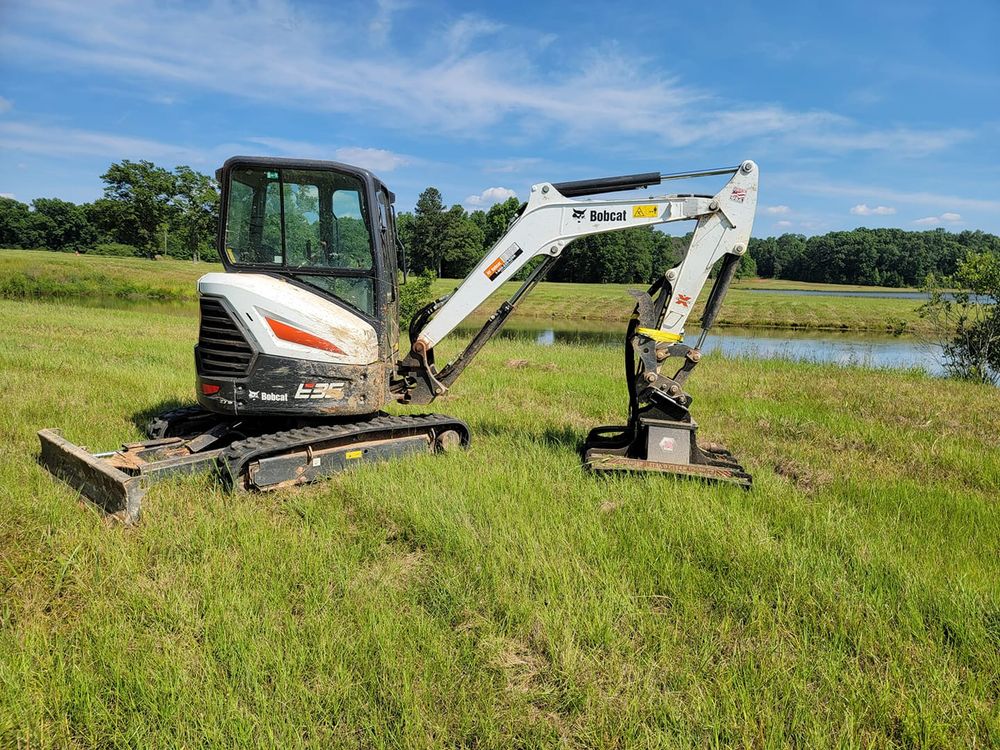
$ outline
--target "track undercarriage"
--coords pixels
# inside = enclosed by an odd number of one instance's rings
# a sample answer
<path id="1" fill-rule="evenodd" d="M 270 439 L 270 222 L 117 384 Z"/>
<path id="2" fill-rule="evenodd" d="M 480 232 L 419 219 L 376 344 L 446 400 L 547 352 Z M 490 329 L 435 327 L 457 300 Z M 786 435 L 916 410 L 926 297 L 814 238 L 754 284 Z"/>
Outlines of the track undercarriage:
<path id="1" fill-rule="evenodd" d="M 267 421 L 221 417 L 196 407 L 168 412 L 152 420 L 147 427 L 148 441 L 126 444 L 116 451 L 93 454 L 63 438 L 59 430 L 40 430 L 41 462 L 52 472 L 68 482 L 106 513 L 119 516 L 129 526 L 140 519 L 143 494 L 152 483 L 170 476 L 213 470 L 223 486 L 230 489 L 267 491 L 318 481 L 358 464 L 391 459 L 416 453 L 442 451 L 468 446 L 471 434 L 463 421 L 442 415 L 391 415 L 380 411 L 361 421 L 322 422 L 297 420 Z"/>

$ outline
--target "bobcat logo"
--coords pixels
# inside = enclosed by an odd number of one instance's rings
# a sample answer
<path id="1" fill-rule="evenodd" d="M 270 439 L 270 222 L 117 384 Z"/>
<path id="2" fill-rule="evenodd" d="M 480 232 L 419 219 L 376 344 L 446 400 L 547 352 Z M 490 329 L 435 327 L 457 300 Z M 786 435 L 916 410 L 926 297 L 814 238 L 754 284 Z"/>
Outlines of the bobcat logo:
<path id="1" fill-rule="evenodd" d="M 573 218 L 579 221 L 583 219 L 585 215 L 587 209 L 572 209 L 572 214 Z"/>

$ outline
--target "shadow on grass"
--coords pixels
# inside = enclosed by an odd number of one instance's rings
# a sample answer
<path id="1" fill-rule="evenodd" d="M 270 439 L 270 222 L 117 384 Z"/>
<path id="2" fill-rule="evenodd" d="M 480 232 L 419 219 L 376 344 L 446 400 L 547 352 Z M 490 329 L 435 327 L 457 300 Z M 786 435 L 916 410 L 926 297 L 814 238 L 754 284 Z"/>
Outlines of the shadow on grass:
<path id="1" fill-rule="evenodd" d="M 548 426 L 541 430 L 528 429 L 512 424 L 493 421 L 482 421 L 472 424 L 473 436 L 480 435 L 495 437 L 511 437 L 520 442 L 533 442 L 556 448 L 568 448 L 578 452 L 582 447 L 585 436 L 570 426 Z"/>
<path id="2" fill-rule="evenodd" d="M 147 434 L 150 423 L 154 418 L 164 413 L 178 409 L 197 406 L 197 402 L 183 402 L 176 399 L 168 399 L 158 403 L 132 415 L 131 421 L 140 432 Z"/>

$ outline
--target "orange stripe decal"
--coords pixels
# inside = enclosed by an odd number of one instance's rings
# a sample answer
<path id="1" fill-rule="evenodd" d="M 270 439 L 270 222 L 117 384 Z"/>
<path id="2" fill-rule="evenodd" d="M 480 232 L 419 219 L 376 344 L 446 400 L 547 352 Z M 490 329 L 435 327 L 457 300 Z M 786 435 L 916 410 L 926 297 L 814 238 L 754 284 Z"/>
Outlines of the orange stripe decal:
<path id="1" fill-rule="evenodd" d="M 276 336 L 280 339 L 309 347 L 327 351 L 338 354 L 346 353 L 334 344 L 326 340 L 307 332 L 274 319 L 265 316 L 266 321 Z"/>

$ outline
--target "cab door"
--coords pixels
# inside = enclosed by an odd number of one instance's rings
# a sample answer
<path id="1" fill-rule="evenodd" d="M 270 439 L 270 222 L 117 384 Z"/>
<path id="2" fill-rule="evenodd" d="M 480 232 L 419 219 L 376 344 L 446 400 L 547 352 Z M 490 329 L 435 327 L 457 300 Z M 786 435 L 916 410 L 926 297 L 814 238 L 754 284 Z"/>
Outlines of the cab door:
<path id="1" fill-rule="evenodd" d="M 376 196 L 377 208 L 377 218 L 384 256 L 385 282 L 383 286 L 385 293 L 385 309 L 384 318 L 389 348 L 392 353 L 391 363 L 398 359 L 400 330 L 399 325 L 399 296 L 397 246 L 392 194 L 387 191 L 383 185 L 379 185 Z"/>

